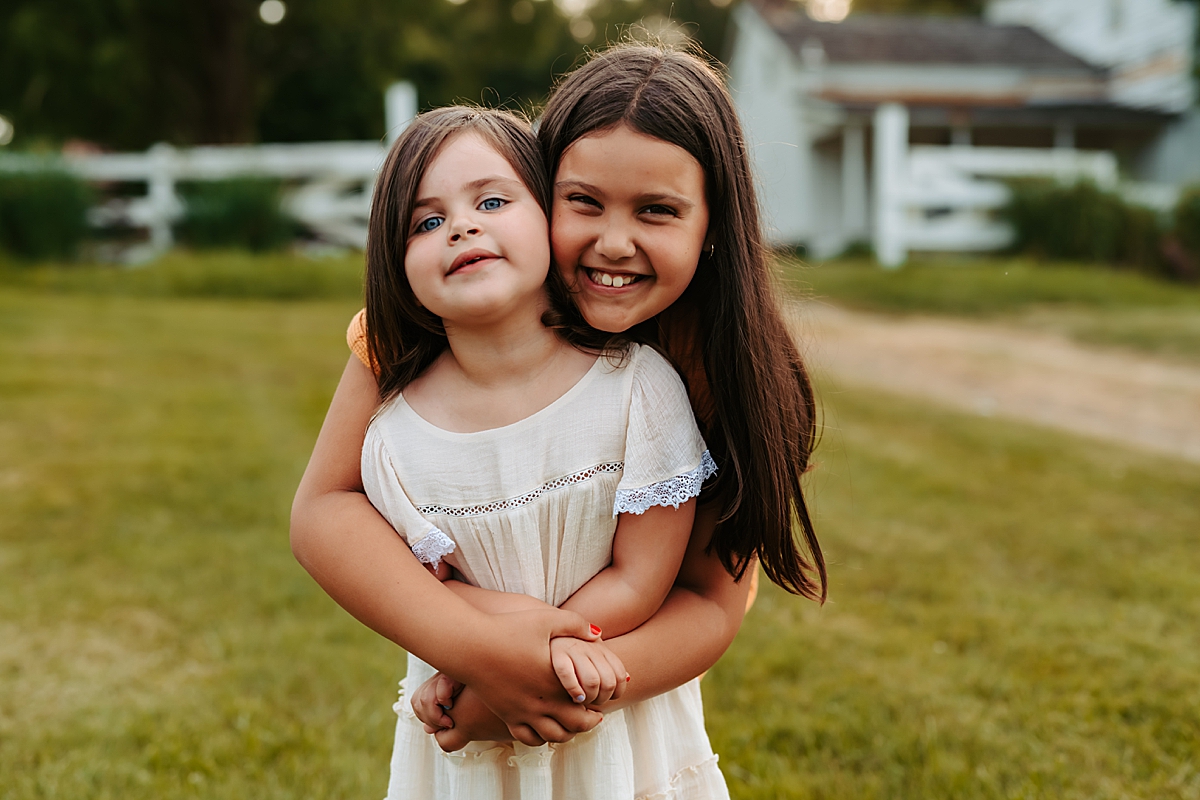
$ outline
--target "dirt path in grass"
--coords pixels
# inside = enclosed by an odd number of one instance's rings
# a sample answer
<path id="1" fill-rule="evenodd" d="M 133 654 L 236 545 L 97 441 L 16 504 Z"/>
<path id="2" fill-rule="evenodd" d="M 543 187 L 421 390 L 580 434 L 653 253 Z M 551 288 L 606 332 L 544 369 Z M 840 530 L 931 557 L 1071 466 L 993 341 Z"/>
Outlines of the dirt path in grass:
<path id="1" fill-rule="evenodd" d="M 791 321 L 816 369 L 832 378 L 834 387 L 870 386 L 928 399 L 974 413 L 1020 419 L 1128 444 L 1200 462 L 1200 368 L 1119 351 L 1083 347 L 1062 337 L 993 324 L 935 318 L 892 318 L 842 309 L 811 301 L 791 307 Z"/>

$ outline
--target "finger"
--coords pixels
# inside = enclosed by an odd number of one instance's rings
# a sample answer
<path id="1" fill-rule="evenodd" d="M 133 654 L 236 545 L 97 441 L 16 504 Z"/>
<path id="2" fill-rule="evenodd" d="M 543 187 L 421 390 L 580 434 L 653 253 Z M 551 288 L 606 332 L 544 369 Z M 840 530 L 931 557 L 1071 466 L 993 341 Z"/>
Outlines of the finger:
<path id="1" fill-rule="evenodd" d="M 551 717 L 542 717 L 533 721 L 532 724 L 537 734 L 546 742 L 561 743 L 569 741 L 573 738 L 575 734 L 565 728 L 555 719 Z"/>
<path id="2" fill-rule="evenodd" d="M 453 719 L 445 713 L 443 709 L 434 702 L 426 701 L 419 704 L 413 703 L 414 714 L 424 725 L 433 727 L 437 730 L 448 729 L 454 727 Z"/>
<path id="3" fill-rule="evenodd" d="M 552 650 L 552 666 L 563 687 L 575 702 L 582 703 L 586 701 L 586 692 L 579 682 L 573 660 L 566 654 Z"/>
<path id="4" fill-rule="evenodd" d="M 439 674 L 434 688 L 437 704 L 443 708 L 448 709 L 452 707 L 456 693 L 454 685 L 456 682 L 444 675 Z M 461 690 L 461 684 L 459 684 L 459 690 Z"/>
<path id="5" fill-rule="evenodd" d="M 599 703 L 607 702 L 612 697 L 617 685 L 617 674 L 604 654 L 597 654 L 592 658 L 599 678 L 599 683 L 594 702 Z"/>
<path id="6" fill-rule="evenodd" d="M 575 673 L 579 682 L 582 687 L 585 698 L 582 703 L 593 703 L 599 692 L 602 683 L 601 676 L 596 666 L 588 655 L 573 658 Z"/>
<path id="7" fill-rule="evenodd" d="M 559 714 L 556 718 L 560 725 L 568 731 L 575 734 L 587 732 L 596 727 L 603 719 L 603 712 L 597 709 L 592 709 L 584 707 L 573 707 L 570 714 Z"/>
<path id="8" fill-rule="evenodd" d="M 532 747 L 537 747 L 546 743 L 530 725 L 523 724 L 508 725 L 510 733 L 515 740 Z"/>
<path id="9" fill-rule="evenodd" d="M 462 749 L 470 742 L 456 731 L 452 730 L 444 730 L 434 734 L 436 741 L 443 751 L 448 752 L 453 752 Z"/>
<path id="10" fill-rule="evenodd" d="M 619 699 L 625 691 L 630 677 L 619 657 L 614 654 L 611 650 L 606 650 L 606 655 L 611 668 L 616 679 L 616 685 L 610 699 Z"/>
<path id="11" fill-rule="evenodd" d="M 545 612 L 551 615 L 550 624 L 550 638 L 563 637 L 572 637 L 587 641 L 599 641 L 602 632 L 599 627 L 591 624 L 578 613 L 561 609 L 555 609 Z"/>
<path id="12" fill-rule="evenodd" d="M 422 685 L 411 699 L 410 704 L 416 717 L 424 724 L 439 729 L 453 727 L 453 721 L 437 703 L 435 695 L 428 681 L 427 682 Z"/>

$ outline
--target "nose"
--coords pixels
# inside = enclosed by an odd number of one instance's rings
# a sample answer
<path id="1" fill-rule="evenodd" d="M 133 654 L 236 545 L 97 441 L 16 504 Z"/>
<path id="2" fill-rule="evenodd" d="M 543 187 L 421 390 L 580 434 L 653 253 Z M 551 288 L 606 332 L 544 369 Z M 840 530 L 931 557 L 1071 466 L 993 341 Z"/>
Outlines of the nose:
<path id="1" fill-rule="evenodd" d="M 598 255 L 610 261 L 619 261 L 631 258 L 636 254 L 636 245 L 631 233 L 626 226 L 614 220 L 608 222 L 603 228 L 596 240 L 594 248 Z"/>
<path id="2" fill-rule="evenodd" d="M 481 231 L 477 221 L 470 215 L 464 215 L 460 214 L 455 216 L 447 225 L 450 243 L 460 242 L 464 237 L 478 235 Z"/>

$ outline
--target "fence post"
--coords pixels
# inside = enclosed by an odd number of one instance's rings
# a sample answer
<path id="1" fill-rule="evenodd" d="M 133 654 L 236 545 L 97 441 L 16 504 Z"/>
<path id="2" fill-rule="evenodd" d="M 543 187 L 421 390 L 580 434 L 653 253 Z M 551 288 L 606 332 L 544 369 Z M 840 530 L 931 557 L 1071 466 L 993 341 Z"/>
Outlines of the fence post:
<path id="1" fill-rule="evenodd" d="M 166 252 L 173 244 L 172 223 L 182 210 L 182 204 L 175 192 L 175 149 L 168 144 L 158 143 L 149 148 L 148 197 L 154 213 L 149 225 L 150 233 L 150 244 L 153 251 L 157 253 Z"/>
<path id="2" fill-rule="evenodd" d="M 907 257 L 907 244 L 905 240 L 905 209 L 903 193 L 907 167 L 909 114 L 905 106 L 893 102 L 877 107 L 874 117 L 874 182 L 875 204 L 874 247 L 877 259 L 884 268 L 894 268 L 903 264 Z"/>
<path id="3" fill-rule="evenodd" d="M 385 92 L 385 104 L 386 134 L 389 145 L 393 143 L 410 121 L 417 115 L 417 99 L 416 88 L 411 82 L 401 81 L 390 84 Z"/>

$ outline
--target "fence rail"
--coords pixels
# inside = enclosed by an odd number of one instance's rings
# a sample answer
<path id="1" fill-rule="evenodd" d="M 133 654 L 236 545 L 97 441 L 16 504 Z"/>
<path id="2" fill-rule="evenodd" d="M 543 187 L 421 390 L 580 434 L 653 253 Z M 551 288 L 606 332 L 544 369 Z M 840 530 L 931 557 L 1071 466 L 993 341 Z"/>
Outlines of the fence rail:
<path id="1" fill-rule="evenodd" d="M 177 190 L 179 182 L 223 179 L 241 176 L 260 176 L 284 179 L 289 185 L 284 200 L 285 210 L 323 239 L 336 244 L 362 248 L 365 244 L 371 195 L 378 170 L 387 151 L 381 142 L 333 142 L 327 143 L 275 144 L 248 146 L 210 146 L 179 149 L 160 143 L 141 153 L 103 154 L 50 158 L 18 154 L 0 156 L 0 171 L 35 171 L 57 166 L 91 182 L 144 183 L 147 191 L 143 196 L 110 198 L 89 212 L 89 221 L 98 227 L 119 225 L 148 229 L 149 241 L 132 257 L 145 258 L 167 249 L 173 244 L 172 225 L 181 218 L 185 208 Z"/>
<path id="2" fill-rule="evenodd" d="M 1081 151 L 1064 147 L 1045 149 L 915 145 L 908 144 L 908 113 L 903 106 L 890 104 L 879 107 L 875 116 L 875 208 L 874 247 L 884 266 L 901 265 L 910 250 L 941 251 L 985 251 L 1001 249 L 1012 243 L 1013 233 L 1009 225 L 996 219 L 996 212 L 1006 205 L 1012 194 L 1005 180 L 1024 177 L 1053 179 L 1065 183 L 1087 180 L 1107 190 L 1116 191 L 1131 202 L 1167 212 L 1178 198 L 1177 186 L 1120 182 L 1117 158 L 1110 152 Z"/>

